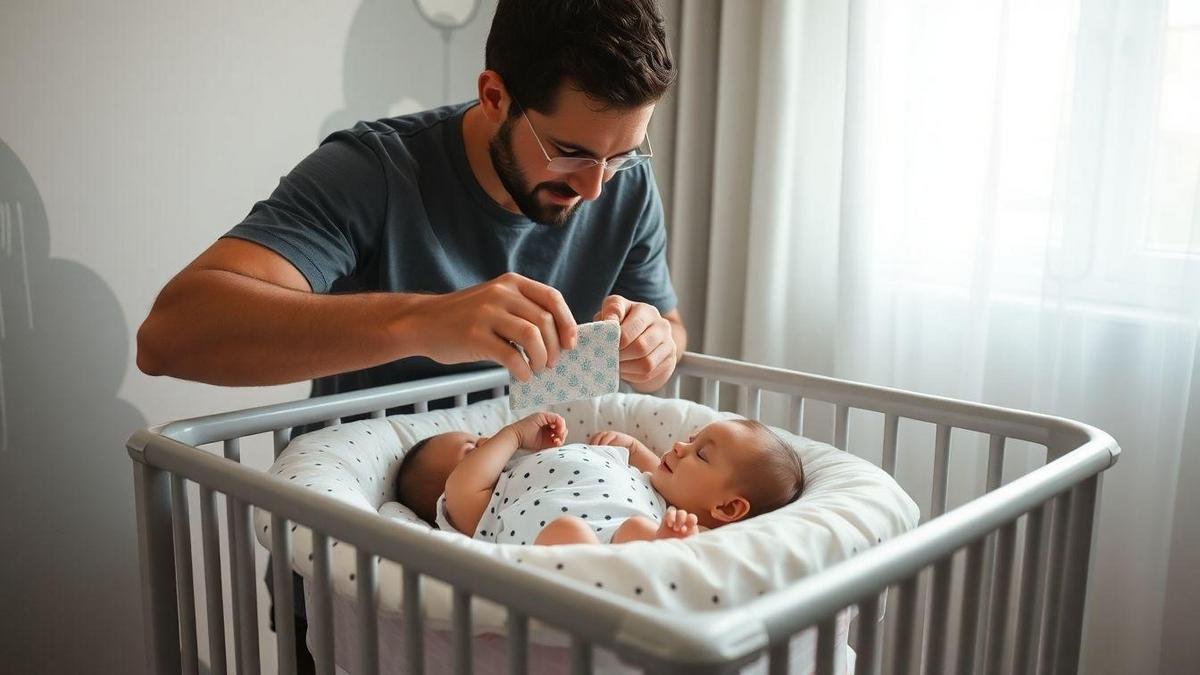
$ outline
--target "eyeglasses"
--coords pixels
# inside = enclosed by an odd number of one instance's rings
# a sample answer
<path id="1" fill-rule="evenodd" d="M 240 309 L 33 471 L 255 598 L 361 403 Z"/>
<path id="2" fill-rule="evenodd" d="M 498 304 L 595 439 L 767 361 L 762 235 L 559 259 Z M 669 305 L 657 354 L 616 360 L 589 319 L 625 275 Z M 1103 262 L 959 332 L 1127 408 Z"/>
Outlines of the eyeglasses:
<path id="1" fill-rule="evenodd" d="M 557 173 L 573 173 L 591 169 L 596 166 L 601 166 L 607 175 L 633 168 L 647 161 L 653 156 L 653 151 L 647 134 L 646 138 L 647 154 L 633 152 L 602 160 L 586 157 L 560 156 L 551 158 L 545 147 L 521 105 L 521 112 L 534 137 L 547 161 L 547 169 Z"/>

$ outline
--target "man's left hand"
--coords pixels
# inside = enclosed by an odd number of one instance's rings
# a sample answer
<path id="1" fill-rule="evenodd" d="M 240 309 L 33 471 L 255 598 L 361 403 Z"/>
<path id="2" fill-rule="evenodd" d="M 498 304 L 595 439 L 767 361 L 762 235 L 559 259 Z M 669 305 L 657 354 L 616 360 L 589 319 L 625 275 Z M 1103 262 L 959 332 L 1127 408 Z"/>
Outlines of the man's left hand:
<path id="1" fill-rule="evenodd" d="M 650 392 L 658 390 L 667 382 L 674 371 L 677 359 L 677 349 L 670 321 L 662 316 L 654 305 L 631 301 L 619 295 L 610 295 L 603 301 L 601 309 L 594 317 L 595 321 L 614 320 L 620 324 L 621 333 L 619 347 L 620 377 L 640 392 Z"/>

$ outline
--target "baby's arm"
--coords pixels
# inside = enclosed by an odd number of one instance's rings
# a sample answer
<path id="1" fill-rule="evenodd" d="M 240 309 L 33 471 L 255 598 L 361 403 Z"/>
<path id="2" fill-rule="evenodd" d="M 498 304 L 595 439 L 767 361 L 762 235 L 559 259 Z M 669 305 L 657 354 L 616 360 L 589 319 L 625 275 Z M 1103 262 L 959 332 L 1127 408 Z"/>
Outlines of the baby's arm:
<path id="1" fill-rule="evenodd" d="M 472 536 L 485 510 L 504 467 L 519 447 L 536 450 L 560 445 L 566 436 L 566 424 L 562 417 L 552 413 L 536 413 L 503 428 L 493 436 L 483 441 L 454 468 L 446 482 L 446 509 L 450 522 L 462 533 Z"/>
<path id="2" fill-rule="evenodd" d="M 601 431 L 593 435 L 588 442 L 594 445 L 602 445 L 626 447 L 629 451 L 629 465 L 634 467 L 643 472 L 651 472 L 660 464 L 660 459 L 640 441 L 630 435 L 614 431 Z"/>

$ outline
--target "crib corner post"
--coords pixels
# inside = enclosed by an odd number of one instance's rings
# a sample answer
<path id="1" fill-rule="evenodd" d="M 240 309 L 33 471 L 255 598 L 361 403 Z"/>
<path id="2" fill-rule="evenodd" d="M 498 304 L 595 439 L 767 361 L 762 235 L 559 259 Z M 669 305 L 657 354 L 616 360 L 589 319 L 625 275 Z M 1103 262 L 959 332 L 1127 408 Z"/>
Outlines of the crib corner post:
<path id="1" fill-rule="evenodd" d="M 1094 522 L 1103 475 L 1098 473 L 1072 489 L 1072 498 L 1065 566 L 1065 576 L 1060 593 L 1060 617 L 1055 638 L 1058 642 L 1054 662 L 1049 665 L 1052 673 L 1079 673 L 1080 652 L 1083 636 L 1083 619 L 1087 589 L 1087 582 L 1097 543 Z"/>
<path id="2" fill-rule="evenodd" d="M 135 459 L 133 463 L 140 566 L 142 586 L 143 627 L 148 671 L 157 674 L 172 674 L 181 672 L 178 613 L 175 583 L 174 556 L 170 501 L 170 481 L 167 472 Z"/>

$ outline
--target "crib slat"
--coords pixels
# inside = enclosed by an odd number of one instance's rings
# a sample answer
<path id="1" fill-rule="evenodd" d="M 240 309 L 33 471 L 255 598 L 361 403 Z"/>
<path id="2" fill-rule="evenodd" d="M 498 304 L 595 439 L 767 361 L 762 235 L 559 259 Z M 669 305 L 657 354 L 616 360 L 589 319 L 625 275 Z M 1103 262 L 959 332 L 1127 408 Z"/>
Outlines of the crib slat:
<path id="1" fill-rule="evenodd" d="M 770 647 L 768 659 L 768 675 L 788 675 L 789 671 L 790 655 L 790 637 L 782 640 L 778 643 Z"/>
<path id="2" fill-rule="evenodd" d="M 894 477 L 896 468 L 898 426 L 899 416 L 888 412 L 885 416 L 883 434 L 882 463 L 882 468 L 890 475 Z"/>
<path id="3" fill-rule="evenodd" d="M 881 602 L 881 595 L 875 594 L 859 605 L 860 615 L 858 619 L 858 639 L 856 644 L 857 658 L 855 670 L 855 675 L 879 675 L 881 663 L 882 633 L 879 617 Z"/>
<path id="4" fill-rule="evenodd" d="M 252 545 L 253 529 L 250 506 L 238 500 L 230 500 L 233 505 L 237 525 L 234 536 L 237 550 L 237 569 L 233 572 L 234 576 L 241 577 L 237 584 L 239 591 L 235 601 L 235 611 L 240 618 L 238 641 L 242 673 L 260 673 L 260 665 L 257 612 L 257 591 L 255 573 L 255 553 Z"/>
<path id="5" fill-rule="evenodd" d="M 939 423 L 936 427 L 935 442 L 932 505 L 932 517 L 938 517 L 945 513 L 947 501 L 949 449 L 950 445 L 952 427 Z"/>
<path id="6" fill-rule="evenodd" d="M 1000 672 L 1005 650 L 1009 610 L 1009 599 L 1012 577 L 1013 558 L 1015 551 L 1016 523 L 1012 522 L 1000 528 L 997 534 L 997 543 L 995 547 L 994 567 L 995 571 L 989 604 L 990 610 L 987 624 L 984 628 L 985 644 L 985 672 L 990 673 Z"/>
<path id="7" fill-rule="evenodd" d="M 175 575 L 180 633 L 181 664 L 182 672 L 192 675 L 198 672 L 198 653 L 196 632 L 190 527 L 190 521 L 186 490 L 184 479 L 176 474 L 171 474 L 172 525 L 175 562 Z"/>
<path id="8" fill-rule="evenodd" d="M 592 646 L 586 641 L 581 639 L 576 636 L 572 636 L 570 648 L 570 667 L 572 675 L 590 675 L 592 672 Z"/>
<path id="9" fill-rule="evenodd" d="M 714 409 L 719 409 L 719 395 L 720 381 L 712 378 L 703 378 L 702 397 L 702 402 L 704 405 Z"/>
<path id="10" fill-rule="evenodd" d="M 1056 644 L 1054 637 L 1057 633 L 1060 616 L 1060 597 L 1059 592 L 1064 572 L 1065 560 L 1065 551 L 1068 540 L 1067 526 L 1070 513 L 1070 492 L 1064 492 L 1053 500 L 1053 514 L 1049 539 L 1049 551 L 1047 563 L 1047 579 L 1044 592 L 1042 618 L 1038 640 L 1040 657 L 1037 658 L 1038 673 L 1048 672 L 1048 667 L 1055 659 Z"/>
<path id="11" fill-rule="evenodd" d="M 414 404 L 414 411 L 417 413 L 421 413 L 429 411 L 428 401 L 420 401 Z"/>
<path id="12" fill-rule="evenodd" d="M 376 557 L 368 552 L 360 549 L 356 555 L 357 592 L 359 615 L 359 672 L 369 675 L 377 675 L 379 668 L 377 605 L 378 587 L 377 578 Z"/>
<path id="13" fill-rule="evenodd" d="M 805 401 L 802 396 L 794 395 L 790 396 L 789 413 L 789 428 L 793 430 L 797 435 L 803 435 L 804 423 L 804 413 Z"/>
<path id="14" fill-rule="evenodd" d="M 468 397 L 466 393 L 462 393 L 455 395 L 454 400 L 454 406 L 459 408 L 467 406 Z"/>
<path id="15" fill-rule="evenodd" d="M 372 410 L 369 414 L 370 419 L 385 419 L 386 410 Z"/>
<path id="16" fill-rule="evenodd" d="M 918 592 L 919 573 L 904 581 L 899 588 L 900 606 L 896 626 L 896 636 L 893 654 L 892 673 L 896 675 L 906 675 L 910 672 L 917 645 L 915 639 L 917 634 L 915 630 L 917 609 L 919 597 Z"/>
<path id="17" fill-rule="evenodd" d="M 820 622 L 817 628 L 817 638 L 815 668 L 815 675 L 829 675 L 844 672 L 844 669 L 836 657 L 838 652 L 835 646 L 837 627 L 837 614 Z"/>
<path id="18" fill-rule="evenodd" d="M 927 635 L 924 644 L 925 655 L 923 672 L 936 675 L 945 672 L 945 649 L 948 633 L 948 612 L 951 578 L 951 566 L 952 556 L 948 555 L 936 564 L 933 569 L 931 585 L 931 601 Z"/>
<path id="19" fill-rule="evenodd" d="M 333 612 L 331 589 L 330 541 L 327 535 L 314 531 L 312 535 L 313 549 L 313 612 L 309 614 L 309 632 L 315 634 L 313 655 L 317 673 L 321 675 L 333 675 L 335 667 Z"/>
<path id="20" fill-rule="evenodd" d="M 201 528 L 205 581 L 206 609 L 209 645 L 210 672 L 214 675 L 225 675 L 226 669 L 225 620 L 224 622 L 221 558 L 215 495 L 211 489 L 200 484 L 199 490 L 200 498 Z"/>
<path id="21" fill-rule="evenodd" d="M 272 436 L 273 440 L 274 456 L 277 460 L 281 453 L 286 447 L 289 441 L 291 429 L 289 428 L 274 430 Z"/>
<path id="22" fill-rule="evenodd" d="M 1066 572 L 1062 589 L 1061 614 L 1055 641 L 1058 645 L 1050 671 L 1057 673 L 1077 673 L 1083 620 L 1083 610 L 1096 501 L 1100 487 L 1100 478 L 1098 474 L 1072 489 L 1072 503 L 1068 529 L 1069 539 L 1066 555 Z"/>
<path id="23" fill-rule="evenodd" d="M 512 675 L 522 675 L 528 671 L 528 618 L 524 615 L 509 608 L 507 618 L 507 638 L 508 672 Z"/>
<path id="24" fill-rule="evenodd" d="M 454 671 L 458 675 L 470 675 L 472 671 L 472 647 L 471 643 L 472 621 L 470 608 L 471 598 L 470 594 L 455 587 L 453 594 L 452 622 L 453 626 L 452 643 Z"/>
<path id="25" fill-rule="evenodd" d="M 402 572 L 403 594 L 403 618 L 404 640 L 407 672 L 413 675 L 421 675 L 424 671 L 423 633 L 420 594 L 420 574 L 406 568 Z"/>
<path id="26" fill-rule="evenodd" d="M 1002 478 L 1003 465 L 1004 464 L 1006 436 L 992 434 L 989 438 L 989 445 L 988 462 L 986 478 L 986 492 L 990 492 L 1000 486 Z"/>
<path id="27" fill-rule="evenodd" d="M 973 673 L 975 669 L 978 629 L 980 622 L 980 614 L 983 604 L 982 566 L 986 550 L 985 539 L 980 539 L 969 545 L 967 549 L 960 620 L 960 631 L 958 643 L 958 657 L 956 673 Z"/>
<path id="28" fill-rule="evenodd" d="M 338 418 L 332 418 L 325 421 L 323 424 L 324 427 L 332 427 L 340 425 L 342 419 Z"/>
<path id="29" fill-rule="evenodd" d="M 242 613 L 238 611 L 238 600 L 241 596 L 241 575 L 237 572 L 240 568 L 240 549 L 237 545 L 238 538 L 237 533 L 236 500 L 226 495 L 226 532 L 231 595 L 231 607 L 234 641 L 233 671 L 240 674 L 243 670 L 242 657 L 243 652 L 241 619 Z M 226 459 L 240 463 L 240 440 L 235 438 L 223 441 L 223 454 Z"/>
<path id="30" fill-rule="evenodd" d="M 985 481 L 985 494 L 1001 486 L 1007 438 L 1003 435 L 991 434 L 989 438 L 988 460 Z M 980 592 L 981 602 L 992 597 L 992 587 L 997 579 L 994 572 L 997 555 L 996 549 L 998 537 L 984 537 L 983 567 L 981 575 L 982 585 Z M 977 628 L 980 632 L 977 636 L 976 657 L 982 661 L 986 645 L 981 632 L 988 626 L 987 610 L 981 607 Z"/>
<path id="31" fill-rule="evenodd" d="M 838 404 L 835 407 L 834 434 L 834 447 L 843 450 L 847 450 L 848 417 L 849 409 L 846 405 Z"/>
<path id="32" fill-rule="evenodd" d="M 737 412 L 743 416 L 752 419 L 758 419 L 761 415 L 761 388 L 750 385 L 740 385 L 738 388 L 738 408 Z"/>
<path id="33" fill-rule="evenodd" d="M 1015 671 L 1026 673 L 1035 673 L 1037 651 L 1034 642 L 1038 632 L 1038 625 L 1035 614 L 1038 590 L 1043 571 L 1043 525 L 1045 521 L 1048 502 L 1027 514 L 1021 577 L 1017 610 L 1018 616 L 1015 654 L 1013 662 Z"/>
<path id="34" fill-rule="evenodd" d="M 273 598 L 277 653 L 278 672 L 285 675 L 290 675 L 296 672 L 295 652 L 295 624 L 293 600 L 293 587 L 291 563 L 292 553 L 290 524 L 288 520 L 273 513 L 271 518 L 272 552 L 271 568 L 273 588 Z"/>
<path id="35" fill-rule="evenodd" d="M 504 390 L 504 386 L 498 386 L 491 389 L 492 398 L 494 399 L 503 397 L 505 394 Z"/>

